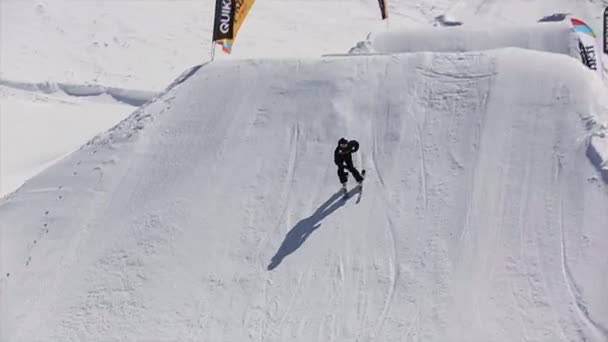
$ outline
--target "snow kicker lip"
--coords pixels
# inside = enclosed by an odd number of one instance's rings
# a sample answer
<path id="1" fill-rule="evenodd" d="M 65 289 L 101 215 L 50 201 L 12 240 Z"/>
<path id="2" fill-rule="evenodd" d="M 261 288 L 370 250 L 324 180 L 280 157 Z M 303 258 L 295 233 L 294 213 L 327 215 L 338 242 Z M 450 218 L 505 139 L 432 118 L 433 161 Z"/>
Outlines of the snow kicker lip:
<path id="1" fill-rule="evenodd" d="M 117 101 L 125 104 L 137 107 L 141 106 L 154 98 L 157 94 L 157 92 L 119 88 L 115 87 L 108 87 L 101 85 L 83 85 L 58 82 L 49 82 L 31 83 L 0 79 L 0 85 L 12 88 L 35 92 L 41 92 L 47 94 L 62 92 L 69 96 L 82 97 L 97 96 L 107 94 Z"/>

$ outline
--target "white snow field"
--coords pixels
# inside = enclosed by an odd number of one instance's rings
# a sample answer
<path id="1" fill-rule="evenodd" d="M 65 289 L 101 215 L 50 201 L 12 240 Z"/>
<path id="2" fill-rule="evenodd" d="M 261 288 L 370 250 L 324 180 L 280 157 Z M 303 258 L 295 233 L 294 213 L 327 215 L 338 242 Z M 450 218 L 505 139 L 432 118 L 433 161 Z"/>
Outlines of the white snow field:
<path id="1" fill-rule="evenodd" d="M 140 1 L 0 0 L 0 84 L 8 82 L 90 85 L 156 92 L 161 90 L 185 69 L 209 60 L 214 1 Z M 400 28 L 410 30 L 431 27 L 439 16 L 464 23 L 464 27 L 491 30 L 497 25 L 517 28 L 533 24 L 542 17 L 557 12 L 573 13 L 588 22 L 596 32 L 600 32 L 601 12 L 607 1 L 535 0 L 511 0 L 507 1 L 463 0 L 419 1 L 389 0 L 389 21 L 380 21 L 377 0 L 344 1 L 340 0 L 260 0 L 255 3 L 240 33 L 232 55 L 216 54 L 217 60 L 251 58 L 284 57 L 299 58 L 346 52 L 370 32 L 379 33 Z M 5 142 L 3 148 L 13 155 L 21 155 L 20 166 L 0 156 L 0 161 L 5 171 L 0 177 L 0 196 L 10 192 L 48 164 L 27 158 L 41 153 L 49 155 L 66 154 L 96 134 L 105 130 L 110 122 L 116 124 L 136 108 L 125 107 L 122 115 L 93 120 L 104 124 L 94 127 L 87 123 L 87 132 L 83 140 L 83 132 L 75 122 L 52 131 L 70 141 L 69 148 L 58 149 L 53 139 L 45 138 L 26 145 Z M 7 92 L 0 92 L 0 116 L 11 116 L 2 129 L 18 135 L 30 134 L 19 130 L 28 127 L 27 121 L 20 125 L 20 117 L 44 122 L 47 116 L 57 116 L 60 122 L 77 105 L 83 113 L 101 115 L 97 101 L 78 100 L 65 112 L 63 105 L 48 106 L 42 112 L 38 102 L 27 103 L 27 99 L 39 97 L 37 93 L 7 98 Z M 9 103 L 19 102 L 19 112 Z M 480 45 L 470 38 L 468 45 Z M 24 164 L 32 167 L 21 170 Z"/>
<path id="2" fill-rule="evenodd" d="M 62 92 L 46 92 L 26 90 L 0 84 L 0 197 L 17 189 L 28 179 L 77 149 L 93 137 L 112 127 L 136 108 L 116 101 L 108 95 L 93 96 L 88 98 L 69 96 Z"/>
<path id="3" fill-rule="evenodd" d="M 165 87 L 187 67 L 205 62 L 211 26 L 212 1 L 130 2 L 0 0 L 0 177 L 14 188 L 39 171 L 19 189 L 0 200 L 0 341 L 535 341 L 608 341 L 608 138 L 608 93 L 601 79 L 572 56 L 568 32 L 557 24 L 533 24 L 542 16 L 556 12 L 574 12 L 598 30 L 603 1 L 389 1 L 391 25 L 418 28 L 383 34 L 376 1 L 256 1 L 231 56 L 217 54 L 216 61 L 195 69 L 117 125 L 134 107 L 111 96 L 148 98 Z M 342 135 L 362 143 L 355 160 L 368 171 L 362 193 L 350 179 L 351 198 L 341 201 L 332 151 Z M 374 30 L 375 55 L 314 57 L 322 54 L 343 53 Z M 464 25 L 429 30 L 438 14 Z"/>
<path id="4" fill-rule="evenodd" d="M 0 78 L 25 82 L 62 82 L 76 84 L 92 83 L 141 90 L 160 91 L 185 69 L 209 59 L 215 1 L 126 1 L 20 0 L 3 0 L 0 5 Z M 462 22 L 467 26 L 492 28 L 498 25 L 516 28 L 536 23 L 540 18 L 553 13 L 571 13 L 583 19 L 599 34 L 601 30 L 601 17 L 606 1 L 532 0 L 491 1 L 485 0 L 421 0 L 417 1 L 393 0 L 389 2 L 389 21 L 381 21 L 377 0 L 346 1 L 342 0 L 257 0 L 240 30 L 232 55 L 216 54 L 217 59 L 284 57 L 315 57 L 322 54 L 345 52 L 370 32 L 382 32 L 388 29 L 432 27 L 437 16 L 446 15 Z"/>
<path id="5" fill-rule="evenodd" d="M 430 28 L 411 30 L 396 30 L 385 32 L 380 32 L 370 36 L 370 44 L 375 52 L 388 53 L 427 51 L 436 52 L 455 52 L 492 49 L 506 46 L 515 47 L 566 54 L 578 57 L 573 50 L 579 44 L 576 35 L 572 33 L 570 28 L 566 22 L 557 23 L 534 23 L 515 27 L 511 25 L 505 25 L 489 27 L 479 26 L 468 27 L 464 26 L 445 29 Z"/>
<path id="6" fill-rule="evenodd" d="M 97 99 L 83 98 L 40 102 L 39 98 L 57 97 L 57 93 L 47 94 L 34 87 L 11 89 L 1 85 L 69 84 L 79 86 L 114 87 L 152 92 L 161 91 L 185 69 L 209 60 L 214 1 L 138 1 L 2 0 L 0 4 L 0 119 L 1 123 L 0 180 L 0 197 L 12 192 L 33 175 L 46 168 L 50 161 L 67 154 L 126 117 L 137 108 L 113 102 L 108 98 L 101 101 L 109 107 L 102 107 Z M 217 54 L 217 59 L 259 56 L 317 56 L 322 51 L 345 51 L 356 41 L 373 29 L 383 27 L 376 2 L 312 1 L 265 1 L 258 1 L 248 17 L 232 56 Z M 350 12 L 353 20 L 336 21 L 346 10 Z M 260 39 L 258 33 L 270 37 Z M 316 25 L 309 25 L 314 16 Z"/>
<path id="7" fill-rule="evenodd" d="M 587 154 L 600 85 L 599 78 L 570 56 L 513 48 L 463 53 L 425 53 L 297 59 L 260 59 L 212 62 L 108 132 L 27 182 L 0 204 L 1 253 L 0 338 L 7 341 L 150 341 L 370 341 L 606 341 L 608 337 L 608 255 L 608 189 Z M 349 200 L 341 201 L 332 151 L 341 135 L 361 142 L 359 157 L 368 174 L 362 195 L 353 189 Z"/>

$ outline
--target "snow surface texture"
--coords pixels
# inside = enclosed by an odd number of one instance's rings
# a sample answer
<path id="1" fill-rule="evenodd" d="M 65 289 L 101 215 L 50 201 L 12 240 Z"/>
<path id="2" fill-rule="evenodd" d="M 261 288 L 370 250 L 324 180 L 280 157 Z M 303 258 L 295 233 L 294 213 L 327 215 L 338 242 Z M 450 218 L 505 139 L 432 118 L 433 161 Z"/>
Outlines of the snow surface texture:
<path id="1" fill-rule="evenodd" d="M 608 191 L 586 156 L 587 114 L 593 103 L 591 75 L 578 61 L 567 56 L 516 49 L 483 52 L 346 57 L 305 60 L 257 60 L 211 63 L 116 127 L 30 181 L 0 205 L 1 251 L 1 338 L 8 341 L 207 340 L 244 341 L 378 340 L 443 341 L 605 341 L 608 337 L 608 264 L 605 251 L 608 246 Z M 368 172 L 362 197 L 353 189 L 351 201 L 339 200 L 339 185 L 331 153 L 340 134 L 361 142 L 360 160 Z"/>
<path id="2" fill-rule="evenodd" d="M 478 51 L 506 47 L 515 47 L 564 54 L 578 60 L 577 40 L 576 36 L 565 22 L 526 25 L 517 27 L 510 26 L 496 27 L 462 27 L 446 29 L 433 28 L 383 32 L 368 35 L 365 41 L 358 42 L 347 54 L 360 55 L 419 52 L 459 52 Z M 588 125 L 590 125 L 589 147 L 588 154 L 590 158 L 601 172 L 604 180 L 608 182 L 608 140 L 606 127 L 608 123 L 608 100 L 606 96 L 606 88 L 599 79 L 592 78 L 590 88 L 596 98 L 589 110 Z"/>
<path id="3" fill-rule="evenodd" d="M 214 1 L 83 1 L 61 0 L 0 1 L 0 78 L 33 83 L 49 81 L 76 84 L 100 84 L 111 87 L 160 91 L 185 69 L 210 59 Z M 267 0 L 256 2 L 240 33 L 232 55 L 217 54 L 216 59 L 225 59 L 258 57 L 317 56 L 323 52 L 346 51 L 369 32 L 386 26 L 379 18 L 378 4 L 373 0 L 349 2 L 341 1 L 298 1 Z M 347 10 L 351 18 L 343 18 Z"/>
<path id="4" fill-rule="evenodd" d="M 433 28 L 413 30 L 383 32 L 372 35 L 369 39 L 374 51 L 384 53 L 411 52 L 423 51 L 444 52 L 459 52 L 483 50 L 505 47 L 517 47 L 564 54 L 579 58 L 573 49 L 577 46 L 576 36 L 571 31 L 566 23 L 539 23 L 516 27 L 510 26 L 474 27 L 463 26 L 446 29 L 442 28 Z"/>
<path id="5" fill-rule="evenodd" d="M 184 69 L 209 60 L 214 1 L 83 1 L 61 0 L 0 1 L 0 78 L 31 83 L 50 82 L 74 84 L 100 84 L 110 87 L 160 91 Z M 249 14 L 240 33 L 232 55 L 216 54 L 216 59 L 227 59 L 261 57 L 313 57 L 329 53 L 344 53 L 369 33 L 401 28 L 428 28 L 436 24 L 436 17 L 456 18 L 467 26 L 492 28 L 497 25 L 509 25 L 515 27 L 536 23 L 540 18 L 556 12 L 573 13 L 585 20 L 599 33 L 601 25 L 601 14 L 606 1 L 536 0 L 489 1 L 485 0 L 450 0 L 416 1 L 394 0 L 389 3 L 389 21 L 381 22 L 377 0 L 346 1 L 340 0 L 266 0 L 256 2 Z"/>
<path id="6" fill-rule="evenodd" d="M 161 91 L 185 69 L 209 61 L 214 1 L 143 1 L 1 0 L 0 5 L 0 80 L 10 80 L 12 85 L 28 85 L 29 92 L 0 91 L 0 111 L 2 130 L 16 137 L 32 135 L 28 128 L 43 123 L 54 131 L 36 135 L 26 145 L 4 136 L 0 161 L 0 197 L 12 191 L 30 177 L 46 167 L 55 157 L 68 154 L 95 135 L 114 125 L 137 109 L 125 106 L 118 116 L 118 103 L 110 104 L 107 94 L 124 101 L 124 94 L 116 89 L 138 89 L 144 96 Z M 323 51 L 345 51 L 368 32 L 386 26 L 379 19 L 377 4 L 371 0 L 366 2 L 265 0 L 257 2 L 248 17 L 232 55 L 217 54 L 215 59 L 230 59 L 246 57 L 317 56 Z M 68 99 L 70 106 L 61 101 L 45 101 L 43 107 L 38 99 L 62 97 L 61 92 L 74 90 L 97 93 L 109 107 L 107 111 L 101 110 L 98 98 Z M 346 9 L 353 16 L 348 20 L 341 20 Z M 46 97 L 47 89 L 62 90 Z M 79 112 L 83 113 L 83 118 L 73 118 Z M 139 105 L 142 99 L 138 96 L 138 101 L 129 103 Z M 65 118 L 72 118 L 67 125 Z"/>
<path id="7" fill-rule="evenodd" d="M 512 49 L 502 51 L 271 61 L 219 62 L 199 67 L 207 58 L 213 1 L 193 2 L 23 0 L 0 2 L 0 78 L 27 84 L 71 84 L 160 91 L 182 70 L 195 64 L 174 85 L 185 82 L 57 164 L 53 163 L 99 131 L 111 126 L 132 110 L 103 93 L 95 97 L 64 97 L 62 93 L 27 92 L 0 86 L 1 169 L 5 176 L 5 155 L 26 166 L 21 173 L 55 164 L 0 203 L 0 341 L 120 340 L 298 340 L 515 341 L 607 341 L 606 256 L 606 188 L 596 168 L 607 168 L 605 89 L 600 81 L 567 57 Z M 432 27 L 439 15 L 462 20 L 464 26 L 525 26 L 550 13 L 568 11 L 582 17 L 598 32 L 602 2 L 561 0 L 466 1 L 389 1 L 390 24 L 378 21 L 377 1 L 266 1 L 255 3 L 231 56 L 216 54 L 218 60 L 252 57 L 299 57 L 346 51 L 369 32 L 402 26 Z M 368 179 L 360 203 L 357 192 L 347 203 L 336 202 L 337 179 L 330 158 L 338 133 L 361 140 Z M 76 131 L 80 137 L 63 146 L 48 143 L 72 137 Z"/>
<path id="8" fill-rule="evenodd" d="M 209 58 L 214 1 L 132 1 L 10 0 L 0 2 L 0 79 L 30 84 L 61 84 L 104 88 L 136 89 L 152 93 L 160 91 L 184 69 L 206 62 Z M 321 1 L 265 0 L 256 2 L 240 33 L 232 55 L 216 54 L 217 60 L 258 57 L 308 57 L 331 53 L 345 53 L 370 32 L 376 33 L 403 27 L 409 30 L 432 27 L 440 17 L 447 22 L 456 18 L 466 26 L 491 28 L 497 25 L 517 27 L 533 24 L 546 15 L 558 12 L 574 13 L 585 20 L 599 33 L 603 1 L 535 0 L 486 1 L 482 0 L 389 1 L 389 21 L 380 21 L 377 0 L 347 1 Z M 16 98 L 0 99 L 0 115 L 19 115 L 24 112 L 28 118 L 35 118 L 41 111 L 37 102 L 26 105 L 25 98 L 39 98 L 36 93 Z M 10 146 L 24 156 L 32 155 L 48 146 L 52 154 L 58 152 L 52 140 L 36 140 L 36 144 Z M 78 125 L 63 125 L 57 135 L 73 138 L 72 147 L 83 143 Z M 69 108 L 80 107 L 82 112 L 103 115 L 96 101 L 78 101 Z M 23 160 L 31 169 L 15 177 L 24 179 L 43 166 L 36 160 Z M 62 106 L 47 106 L 43 114 L 63 117 Z M 8 113 L 4 102 L 19 102 L 19 113 Z M 12 131 L 28 126 L 24 123 L 2 129 Z M 125 111 L 114 123 L 130 114 L 134 108 L 125 107 Z M 100 125 L 97 132 L 107 129 L 107 125 Z M 372 52 L 369 46 L 362 46 L 366 53 Z M 603 65 L 608 66 L 608 57 Z M 61 152 L 69 153 L 72 148 Z"/>
<path id="9" fill-rule="evenodd" d="M 0 196 L 4 196 L 20 187 L 25 181 L 80 147 L 94 136 L 110 128 L 129 114 L 135 107 L 119 103 L 106 94 L 86 98 L 69 96 L 59 91 L 31 91 L 0 85 Z"/>
<path id="10" fill-rule="evenodd" d="M 4 80 L 0 80 L 0 86 L 10 87 L 33 92 L 41 92 L 47 94 L 62 92 L 67 95 L 81 97 L 87 97 L 104 95 L 108 95 L 117 101 L 133 106 L 141 106 L 153 98 L 156 94 L 152 92 L 101 86 L 102 85 L 83 85 L 43 82 L 45 83 L 29 83 Z"/>

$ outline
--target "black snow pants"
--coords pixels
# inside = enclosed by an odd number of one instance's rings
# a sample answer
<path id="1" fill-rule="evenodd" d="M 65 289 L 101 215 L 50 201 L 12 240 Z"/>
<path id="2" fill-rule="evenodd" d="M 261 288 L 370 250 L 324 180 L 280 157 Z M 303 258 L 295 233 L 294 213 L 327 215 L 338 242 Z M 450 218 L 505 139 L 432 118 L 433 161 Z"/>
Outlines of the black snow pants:
<path id="1" fill-rule="evenodd" d="M 338 167 L 337 173 L 341 183 L 346 183 L 348 179 L 348 173 L 344 170 L 346 170 L 351 173 L 357 182 L 358 182 L 362 181 L 362 177 L 359 172 L 354 166 L 352 162 L 352 160 L 339 164 Z"/>

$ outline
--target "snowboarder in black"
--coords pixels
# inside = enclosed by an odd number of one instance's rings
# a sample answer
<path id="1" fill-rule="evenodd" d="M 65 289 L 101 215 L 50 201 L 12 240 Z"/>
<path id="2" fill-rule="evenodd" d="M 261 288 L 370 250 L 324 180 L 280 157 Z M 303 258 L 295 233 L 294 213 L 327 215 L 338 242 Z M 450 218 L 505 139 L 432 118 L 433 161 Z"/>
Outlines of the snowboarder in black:
<path id="1" fill-rule="evenodd" d="M 348 174 L 345 169 L 351 173 L 359 185 L 363 182 L 363 178 L 357 169 L 353 166 L 352 153 L 359 151 L 359 143 L 355 140 L 348 141 L 346 138 L 342 138 L 338 141 L 338 145 L 335 150 L 334 155 L 334 161 L 338 168 L 337 172 L 339 179 L 342 184 L 343 188 L 346 188 L 346 183 L 348 179 Z"/>

